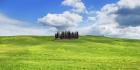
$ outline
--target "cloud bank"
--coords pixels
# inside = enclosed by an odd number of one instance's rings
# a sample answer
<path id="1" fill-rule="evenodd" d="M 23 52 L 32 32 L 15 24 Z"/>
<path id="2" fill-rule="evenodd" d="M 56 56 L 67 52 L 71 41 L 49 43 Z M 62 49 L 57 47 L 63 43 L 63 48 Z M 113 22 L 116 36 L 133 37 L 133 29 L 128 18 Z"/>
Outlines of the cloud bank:
<path id="1" fill-rule="evenodd" d="M 99 34 L 107 36 L 115 37 L 128 38 L 140 38 L 140 13 L 138 12 L 140 9 L 140 0 L 121 0 L 116 3 L 110 4 L 105 5 L 101 10 L 102 11 L 98 11 L 97 14 L 96 18 L 96 22 L 92 27 L 92 28 L 96 28 L 99 32 Z"/>
<path id="2" fill-rule="evenodd" d="M 34 27 L 29 27 L 24 25 L 29 24 L 31 23 L 23 21 L 15 19 L 14 19 L 2 14 L 0 14 L 0 36 L 8 36 L 23 35 L 47 35 L 45 34 L 50 35 L 52 35 L 55 31 L 56 33 L 56 29 L 51 27 L 52 28 L 48 28 Z"/>
<path id="3" fill-rule="evenodd" d="M 0 25 L 5 24 L 16 25 L 20 25 L 25 23 L 25 22 L 14 19 L 10 18 L 5 15 L 0 13 Z"/>

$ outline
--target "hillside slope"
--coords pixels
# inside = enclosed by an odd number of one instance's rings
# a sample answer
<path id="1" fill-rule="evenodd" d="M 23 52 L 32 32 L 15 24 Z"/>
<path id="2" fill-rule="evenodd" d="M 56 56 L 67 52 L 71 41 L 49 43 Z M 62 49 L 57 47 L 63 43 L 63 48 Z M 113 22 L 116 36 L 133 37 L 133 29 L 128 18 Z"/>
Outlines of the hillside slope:
<path id="1" fill-rule="evenodd" d="M 30 36 L 18 36 L 16 37 L 0 37 L 0 70 L 140 70 L 140 40 L 121 39 L 104 37 L 92 36 L 84 36 L 77 40 L 54 40 L 54 38 L 52 37 L 48 37 Z"/>

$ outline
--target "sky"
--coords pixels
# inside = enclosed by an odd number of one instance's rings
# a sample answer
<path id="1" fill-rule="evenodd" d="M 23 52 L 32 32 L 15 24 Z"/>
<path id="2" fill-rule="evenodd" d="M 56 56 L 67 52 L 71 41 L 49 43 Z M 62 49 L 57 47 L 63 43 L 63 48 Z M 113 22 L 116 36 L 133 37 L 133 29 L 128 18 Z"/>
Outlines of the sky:
<path id="1" fill-rule="evenodd" d="M 0 36 L 5 36 L 26 35 L 53 35 L 58 31 L 77 31 L 82 35 L 95 35 L 111 37 L 123 38 L 140 39 L 140 12 L 139 14 L 140 8 L 140 0 L 91 0 L 0 0 Z"/>
<path id="2" fill-rule="evenodd" d="M 4 14 L 8 15 L 9 17 L 21 20 L 33 22 L 36 22 L 36 19 L 47 14 L 48 13 L 60 13 L 68 9 L 69 7 L 62 6 L 61 3 L 64 0 L 2 0 L 0 3 L 0 12 L 2 12 Z M 113 0 L 108 0 L 110 1 L 106 0 L 83 0 L 83 1 L 88 8 L 89 6 L 89 9 L 98 10 L 104 5 L 108 3 L 112 3 L 117 1 Z"/>

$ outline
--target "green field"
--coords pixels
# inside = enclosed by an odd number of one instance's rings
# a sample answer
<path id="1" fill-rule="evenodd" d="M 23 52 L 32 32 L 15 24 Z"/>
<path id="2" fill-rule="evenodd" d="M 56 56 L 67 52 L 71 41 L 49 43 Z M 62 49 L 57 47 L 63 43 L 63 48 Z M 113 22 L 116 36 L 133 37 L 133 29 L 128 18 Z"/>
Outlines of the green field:
<path id="1" fill-rule="evenodd" d="M 54 40 L 54 38 L 53 37 L 49 37 L 41 36 L 43 37 L 35 36 L 19 36 L 15 37 L 0 37 L 0 70 L 140 70 L 140 40 L 121 39 L 115 38 L 102 37 L 94 36 L 83 36 L 79 38 L 81 39 L 75 40 Z"/>

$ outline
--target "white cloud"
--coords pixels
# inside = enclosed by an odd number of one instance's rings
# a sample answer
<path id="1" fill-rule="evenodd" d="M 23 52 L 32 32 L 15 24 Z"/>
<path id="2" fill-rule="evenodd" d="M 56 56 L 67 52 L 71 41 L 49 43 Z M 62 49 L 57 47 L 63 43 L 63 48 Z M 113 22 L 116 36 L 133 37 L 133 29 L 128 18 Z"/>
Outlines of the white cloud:
<path id="1" fill-rule="evenodd" d="M 22 35 L 53 35 L 56 31 L 56 29 L 54 28 L 50 28 L 46 29 L 42 28 L 33 28 L 23 27 L 15 26 L 9 25 L 11 26 L 3 26 L 6 27 L 6 28 L 1 28 L 0 31 L 0 36 L 9 36 Z M 7 27 L 8 27 L 9 28 L 7 28 Z"/>
<path id="2" fill-rule="evenodd" d="M 108 4 L 104 6 L 101 10 L 102 11 L 98 11 L 97 14 L 96 19 L 96 23 L 91 26 L 91 31 L 90 33 L 103 35 L 106 36 L 114 37 L 129 38 L 139 38 L 140 40 L 140 16 L 138 10 L 140 10 L 140 0 L 133 0 L 135 1 L 129 0 L 121 0 L 116 3 L 112 4 Z"/>
<path id="3" fill-rule="evenodd" d="M 37 27 L 33 27 L 34 25 L 31 27 L 32 26 L 28 27 L 24 26 L 31 23 L 23 21 L 22 21 L 8 17 L 8 16 L 0 14 L 0 36 L 7 36 L 22 35 L 54 35 L 52 34 L 56 32 L 56 29 L 52 27 L 50 28 L 45 28 Z"/>
<path id="4" fill-rule="evenodd" d="M 63 5 L 72 7 L 72 11 L 77 13 L 81 13 L 85 11 L 86 9 L 85 5 L 84 4 L 81 0 L 64 0 L 62 3 Z"/>
<path id="5" fill-rule="evenodd" d="M 16 25 L 20 25 L 26 23 L 26 22 L 21 21 L 7 17 L 6 15 L 0 14 L 0 25 L 3 24 L 7 24 Z"/>
<path id="6" fill-rule="evenodd" d="M 58 31 L 71 30 L 76 30 L 76 28 L 79 24 L 83 22 L 83 16 L 80 15 L 80 14 L 85 12 L 86 8 L 84 4 L 81 0 L 64 0 L 62 3 L 62 5 L 72 7 L 72 9 L 65 11 L 61 14 L 48 13 L 47 15 L 38 19 L 38 22 L 45 24 L 48 26 L 54 27 L 57 28 Z"/>
<path id="7" fill-rule="evenodd" d="M 119 6 L 124 8 L 125 7 L 131 8 L 131 9 L 135 8 L 139 6 L 140 8 L 140 0 L 120 0 L 118 3 Z"/>
<path id="8" fill-rule="evenodd" d="M 79 15 L 68 11 L 65 12 L 61 14 L 48 14 L 45 16 L 37 20 L 40 22 L 45 24 L 49 26 L 55 27 L 59 30 L 66 30 L 70 28 L 78 26 L 79 23 L 82 22 L 82 16 Z"/>

